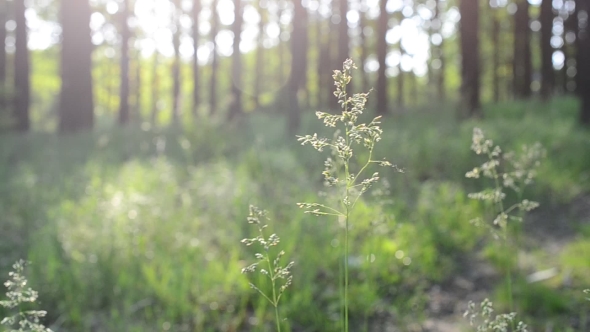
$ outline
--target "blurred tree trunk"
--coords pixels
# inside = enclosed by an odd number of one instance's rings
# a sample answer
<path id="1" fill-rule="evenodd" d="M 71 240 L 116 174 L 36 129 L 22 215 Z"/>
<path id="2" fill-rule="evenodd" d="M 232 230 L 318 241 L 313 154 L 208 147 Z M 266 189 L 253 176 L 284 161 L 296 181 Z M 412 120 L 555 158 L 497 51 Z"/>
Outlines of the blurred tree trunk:
<path id="1" fill-rule="evenodd" d="M 378 20 L 377 35 L 377 57 L 379 65 L 376 90 L 377 114 L 383 115 L 388 113 L 387 96 L 388 89 L 386 73 L 386 62 L 387 48 L 386 35 L 388 27 L 388 14 L 386 8 L 387 0 L 380 0 L 379 4 L 380 6 L 380 12 Z"/>
<path id="2" fill-rule="evenodd" d="M 305 58 L 307 54 L 307 12 L 302 3 L 305 0 L 293 0 L 294 9 L 293 16 L 293 26 L 291 36 L 291 73 L 288 86 L 288 100 L 289 108 L 288 127 L 289 133 L 294 134 L 298 130 L 300 123 L 300 110 L 298 98 L 298 93 L 301 87 L 304 75 L 303 75 L 306 70 L 305 66 L 306 62 Z"/>
<path id="3" fill-rule="evenodd" d="M 29 105 L 30 103 L 30 77 L 29 54 L 27 43 L 27 22 L 25 16 L 26 7 L 25 6 L 25 0 L 15 0 L 15 19 L 16 23 L 15 38 L 14 71 L 14 104 L 13 111 L 15 123 L 15 129 L 18 131 L 28 131 L 30 127 Z"/>
<path id="4" fill-rule="evenodd" d="M 435 14 L 437 25 L 437 30 L 441 37 L 441 41 L 437 48 L 438 52 L 437 56 L 440 62 L 440 67 L 438 71 L 437 92 L 437 96 L 440 101 L 445 99 L 446 76 L 445 78 L 446 63 L 444 53 L 444 38 L 442 32 L 442 23 L 441 14 L 443 4 L 440 0 L 436 0 Z"/>
<path id="5" fill-rule="evenodd" d="M 493 101 L 498 102 L 500 98 L 500 79 L 499 75 L 500 59 L 500 27 L 501 29 L 499 18 L 499 10 L 497 7 L 492 9 L 492 45 L 493 49 L 492 70 L 492 77 Z"/>
<path id="6" fill-rule="evenodd" d="M 360 49 L 361 47 L 360 56 L 360 62 L 359 67 L 361 72 L 362 78 L 362 91 L 365 92 L 369 91 L 370 87 L 369 86 L 368 76 L 365 70 L 365 65 L 369 54 L 367 44 L 367 37 L 365 31 L 368 26 L 369 21 L 367 17 L 368 6 L 367 5 L 366 0 L 360 0 L 360 17 L 359 21 L 360 37 Z"/>
<path id="7" fill-rule="evenodd" d="M 319 109 L 325 109 L 326 107 L 325 96 L 328 96 L 326 91 L 327 87 L 325 84 L 326 80 L 325 74 L 326 62 L 326 54 L 328 50 L 326 47 L 325 38 L 325 34 L 321 33 L 324 31 L 324 21 L 319 13 L 316 13 L 316 25 L 315 38 L 317 53 L 317 57 L 316 61 L 317 67 L 317 85 L 318 85 L 316 93 L 317 93 L 317 103 L 316 107 Z"/>
<path id="8" fill-rule="evenodd" d="M 571 60 L 575 59 L 575 54 L 578 48 L 578 31 L 579 27 L 578 20 L 578 8 L 583 3 L 576 3 L 574 11 L 568 13 L 568 3 L 564 1 L 561 9 L 568 14 L 564 22 L 563 37 L 564 42 L 563 43 L 561 49 L 564 55 L 564 64 L 560 74 L 562 77 L 562 88 L 565 93 L 574 93 L 576 92 L 572 85 L 576 79 L 571 77 L 568 73 L 568 70 L 571 66 Z M 576 37 L 574 43 L 568 42 L 568 35 L 572 34 Z"/>
<path id="9" fill-rule="evenodd" d="M 516 98 L 528 98 L 531 94 L 531 80 L 532 68 L 531 57 L 530 36 L 531 34 L 529 24 L 530 23 L 529 10 L 530 5 L 528 0 L 516 0 L 517 10 L 514 16 L 514 43 L 513 70 L 514 92 Z"/>
<path id="10" fill-rule="evenodd" d="M 151 104 L 152 108 L 151 110 L 150 121 L 152 126 L 156 126 L 159 114 L 159 97 L 160 79 L 158 70 L 159 66 L 159 53 L 156 48 L 154 54 L 153 65 L 152 69 L 151 80 Z"/>
<path id="11" fill-rule="evenodd" d="M 258 29 L 257 45 L 256 52 L 255 72 L 254 93 L 254 103 L 256 108 L 260 108 L 260 97 L 262 93 L 262 82 L 265 78 L 264 74 L 265 74 L 264 68 L 265 66 L 265 55 L 264 57 L 265 49 L 263 44 L 265 35 L 264 31 L 267 21 L 267 15 L 266 8 L 263 8 L 262 1 L 266 0 L 262 0 L 258 2 L 258 7 L 260 18 Z"/>
<path id="12" fill-rule="evenodd" d="M 540 22 L 541 24 L 541 68 L 542 79 L 541 86 L 541 98 L 545 99 L 549 99 L 553 93 L 555 82 L 555 75 L 552 61 L 553 49 L 551 45 L 551 41 L 554 15 L 553 10 L 552 0 L 543 0 L 541 4 Z"/>
<path id="13" fill-rule="evenodd" d="M 118 120 L 120 125 L 126 125 L 129 121 L 129 95 L 130 91 L 129 82 L 129 47 L 130 31 L 128 23 L 129 15 L 129 5 L 128 0 L 123 0 L 122 3 L 123 8 L 120 14 L 120 26 L 121 44 L 120 67 L 119 115 Z"/>
<path id="14" fill-rule="evenodd" d="M 577 76 L 577 92 L 581 99 L 580 122 L 586 126 L 590 126 L 590 63 L 588 59 L 590 59 L 590 29 L 588 15 L 590 12 L 590 2 L 587 0 L 576 0 L 577 9 L 577 13 L 586 13 L 584 21 L 580 20 L 579 24 L 579 28 L 577 36 L 578 41 L 577 42 L 578 49 L 577 58 L 578 69 Z"/>
<path id="15" fill-rule="evenodd" d="M 411 104 L 416 105 L 418 104 L 418 94 L 417 79 L 416 75 L 413 70 L 412 70 L 408 72 L 409 78 L 409 86 L 410 84 L 409 90 L 410 100 Z"/>
<path id="16" fill-rule="evenodd" d="M 61 68 L 61 85 L 59 119 L 59 126 L 60 132 L 70 132 L 92 128 L 94 123 L 93 100 L 92 61 L 92 49 L 90 26 L 89 27 L 91 10 L 87 0 L 61 0 L 62 37 Z"/>
<path id="17" fill-rule="evenodd" d="M 199 26 L 199 17 L 201 10 L 201 0 L 193 0 L 192 17 L 193 22 L 192 29 L 192 34 L 194 51 L 193 58 L 193 69 L 192 67 L 193 75 L 193 102 L 192 109 L 193 117 L 197 118 L 196 117 L 200 100 L 200 83 L 199 85 L 200 76 L 198 58 L 198 50 L 200 37 Z"/>
<path id="18" fill-rule="evenodd" d="M 142 99 L 141 92 L 142 83 L 141 66 L 142 65 L 141 58 L 141 52 L 138 50 L 136 50 L 135 71 L 135 77 L 134 81 L 135 85 L 135 103 L 134 112 L 137 122 L 142 122 L 141 101 L 141 97 Z"/>
<path id="19" fill-rule="evenodd" d="M 279 0 L 277 6 L 278 4 L 278 12 L 277 14 L 279 30 L 278 45 L 279 63 L 277 73 L 278 71 L 278 82 L 282 85 L 285 81 L 285 71 L 286 67 L 285 62 L 285 44 L 282 39 L 281 40 L 284 31 L 284 27 L 280 20 L 280 19 L 284 12 L 284 1 Z"/>
<path id="20" fill-rule="evenodd" d="M 347 19 L 348 7 L 348 0 L 339 0 L 339 17 L 340 15 L 338 42 L 338 66 L 340 67 L 349 56 L 349 44 L 348 23 Z"/>
<path id="21" fill-rule="evenodd" d="M 460 27 L 461 51 L 462 62 L 461 75 L 461 108 L 460 113 L 471 117 L 477 116 L 481 118 L 480 99 L 479 37 L 479 1 L 469 0 L 460 0 L 460 12 L 461 16 Z"/>
<path id="22" fill-rule="evenodd" d="M 5 42 L 7 33 L 5 26 L 7 19 L 7 14 L 8 8 L 6 0 L 0 0 L 0 112 L 2 112 L 4 106 L 6 82 L 6 58 Z"/>
<path id="23" fill-rule="evenodd" d="M 180 68 L 181 64 L 180 53 L 180 41 L 181 29 L 180 18 L 182 9 L 181 6 L 181 0 L 174 0 L 174 10 L 172 14 L 175 29 L 173 32 L 173 39 L 174 57 L 172 71 L 173 86 L 172 107 L 172 122 L 177 125 L 180 123 L 180 97 L 181 87 Z"/>
<path id="24" fill-rule="evenodd" d="M 212 21 L 211 24 L 210 39 L 213 44 L 212 55 L 211 73 L 210 84 L 210 97 L 209 95 L 210 114 L 214 114 L 216 110 L 217 106 L 217 79 L 219 63 L 219 55 L 218 55 L 216 39 L 219 29 L 219 17 L 217 9 L 218 0 L 213 0 L 211 6 L 211 17 Z"/>
<path id="25" fill-rule="evenodd" d="M 242 70 L 240 46 L 241 40 L 241 35 L 243 20 L 243 9 L 241 0 L 234 0 L 234 21 L 232 26 L 232 30 L 234 35 L 232 61 L 232 87 L 231 91 L 232 97 L 229 110 L 229 121 L 230 120 L 243 113 L 242 104 L 242 85 L 241 72 Z"/>
<path id="26" fill-rule="evenodd" d="M 326 85 L 327 87 L 326 91 L 328 94 L 327 105 L 328 109 L 335 111 L 340 109 L 337 98 L 334 95 L 333 90 L 332 75 L 334 71 L 342 68 L 343 62 L 340 62 L 339 45 L 340 27 L 333 18 L 339 16 L 340 11 L 339 7 L 342 0 L 331 0 L 331 14 L 332 14 L 328 20 L 329 28 L 327 32 L 325 32 L 327 41 L 326 44 L 326 48 L 327 52 L 325 54 L 326 57 L 325 62 L 327 66 L 325 75 L 326 77 Z"/>

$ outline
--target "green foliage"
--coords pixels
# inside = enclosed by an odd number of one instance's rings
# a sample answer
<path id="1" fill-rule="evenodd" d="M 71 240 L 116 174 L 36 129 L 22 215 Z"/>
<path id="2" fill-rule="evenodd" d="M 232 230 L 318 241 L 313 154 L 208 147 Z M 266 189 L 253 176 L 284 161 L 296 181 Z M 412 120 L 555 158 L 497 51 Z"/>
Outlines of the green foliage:
<path id="1" fill-rule="evenodd" d="M 251 290 L 240 271 L 255 252 L 237 242 L 252 235 L 252 227 L 237 221 L 246 218 L 249 205 L 261 201 L 270 212 L 268 226 L 282 236 L 280 246 L 297 265 L 292 269 L 293 283 L 281 301 L 281 315 L 290 319 L 281 327 L 287 330 L 339 331 L 340 309 L 339 268 L 342 261 L 342 226 L 337 222 L 299 212 L 293 202 L 320 202 L 339 204 L 325 195 L 337 187 L 324 187 L 324 160 L 329 152 L 312 154 L 285 135 L 284 118 L 267 114 L 248 115 L 240 126 L 228 127 L 204 121 L 187 128 L 131 127 L 64 136 L 35 133 L 25 136 L 6 134 L 0 142 L 0 214 L 3 218 L 0 239 L 0 271 L 8 273 L 10 263 L 22 256 L 35 263 L 26 269 L 48 312 L 47 322 L 60 321 L 59 331 L 138 331 L 187 330 L 210 331 L 238 330 L 267 331 L 273 329 L 272 305 Z M 483 228 L 472 227 L 467 220 L 482 215 L 491 223 L 494 219 L 488 205 L 467 198 L 467 193 L 480 190 L 483 184 L 463 177 L 476 163 L 468 148 L 474 125 L 482 128 L 504 148 L 518 151 L 521 145 L 539 140 L 550 157 L 538 168 L 534 186 L 527 187 L 528 198 L 544 204 L 531 218 L 542 218 L 548 209 L 561 209 L 564 203 L 574 204 L 571 198 L 590 190 L 590 135 L 575 126 L 576 104 L 565 98 L 546 104 L 500 105 L 486 109 L 486 121 L 457 123 L 451 109 L 413 110 L 383 122 L 381 140 L 375 147 L 375 156 L 395 155 L 395 162 L 406 171 L 402 177 L 392 168 L 380 168 L 380 182 L 358 200 L 351 215 L 350 306 L 351 330 L 362 331 L 366 319 L 369 329 L 379 320 L 398 319 L 400 329 L 428 314 L 423 305 L 424 291 L 436 284 L 450 283 L 467 256 L 481 253 Z M 571 296 L 559 287 L 569 276 L 572 290 L 588 288 L 587 232 L 580 232 L 561 252 L 544 255 L 531 263 L 531 269 L 557 266 L 562 275 L 551 282 L 552 303 L 568 302 Z M 579 316 L 578 308 L 569 306 L 531 318 L 518 298 L 528 289 L 538 289 L 524 282 L 515 287 L 515 306 L 531 326 L 544 326 Z M 302 131 L 332 138 L 332 133 L 312 113 L 303 118 Z M 519 250 L 542 250 L 545 243 L 532 237 Z M 369 154 L 362 147 L 350 161 L 357 168 Z M 515 194 L 507 194 L 506 200 L 516 203 Z M 495 113 L 510 113 L 507 121 Z M 393 311 L 396 318 L 383 317 Z M 504 299 L 498 294 L 496 306 Z"/>

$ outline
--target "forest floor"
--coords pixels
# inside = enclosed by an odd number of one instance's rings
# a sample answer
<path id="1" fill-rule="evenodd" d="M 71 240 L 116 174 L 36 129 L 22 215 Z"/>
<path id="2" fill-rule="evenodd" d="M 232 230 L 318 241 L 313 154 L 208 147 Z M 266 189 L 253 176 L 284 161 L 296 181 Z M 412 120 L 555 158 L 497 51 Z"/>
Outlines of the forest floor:
<path id="1" fill-rule="evenodd" d="M 422 331 L 435 332 L 454 332 L 459 331 L 466 326 L 466 319 L 463 315 L 470 301 L 479 303 L 484 299 L 493 297 L 494 286 L 502 282 L 503 276 L 487 261 L 476 255 L 469 254 L 462 257 L 459 271 L 450 281 L 443 284 L 433 286 L 428 292 L 429 301 L 427 319 L 421 327 Z M 554 257 L 554 266 L 549 265 L 547 269 L 529 274 L 529 282 L 538 282 L 557 277 L 559 273 L 557 261 L 568 244 L 573 242 L 580 228 L 590 227 L 590 195 L 585 194 L 575 198 L 571 203 L 549 208 L 542 207 L 525 219 L 524 224 L 522 241 L 524 245 L 519 253 L 519 264 L 521 268 L 526 270 L 535 258 L 528 255 L 532 252 L 541 249 L 547 257 Z M 590 326 L 590 318 L 586 322 L 576 321 L 577 326 Z M 550 332 L 556 331 L 551 325 L 546 325 L 544 332 Z M 569 287 L 567 277 L 562 283 L 562 287 Z M 389 331 L 396 331 L 394 327 Z"/>

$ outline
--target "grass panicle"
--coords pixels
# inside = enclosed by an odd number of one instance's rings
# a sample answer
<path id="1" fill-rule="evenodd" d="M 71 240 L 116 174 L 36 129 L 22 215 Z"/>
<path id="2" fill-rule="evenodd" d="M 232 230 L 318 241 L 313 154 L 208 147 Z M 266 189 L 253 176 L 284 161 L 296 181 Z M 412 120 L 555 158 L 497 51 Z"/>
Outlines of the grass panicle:
<path id="1" fill-rule="evenodd" d="M 326 186 L 334 188 L 335 196 L 340 203 L 334 206 L 318 203 L 297 203 L 307 213 L 319 216 L 331 216 L 343 221 L 344 231 L 343 312 L 343 328 L 344 332 L 349 332 L 349 262 L 350 240 L 349 232 L 351 222 L 350 215 L 361 196 L 379 181 L 379 173 L 375 172 L 367 177 L 369 167 L 373 165 L 388 167 L 401 171 L 397 166 L 386 160 L 378 160 L 374 158 L 375 145 L 381 140 L 382 130 L 379 116 L 368 123 L 363 123 L 359 121 L 365 109 L 369 93 L 357 93 L 349 96 L 347 88 L 352 78 L 352 70 L 357 68 L 350 58 L 344 62 L 342 70 L 335 70 L 333 76 L 336 88 L 334 93 L 342 110 L 339 114 L 333 114 L 317 111 L 316 115 L 328 128 L 336 128 L 332 139 L 312 135 L 298 136 L 298 141 L 303 145 L 310 145 L 320 153 L 325 149 L 330 149 L 333 157 L 328 157 L 324 163 L 325 169 L 322 174 L 324 178 Z M 367 152 L 363 155 L 360 151 Z"/>
<path id="2" fill-rule="evenodd" d="M 250 287 L 259 293 L 274 307 L 275 315 L 275 320 L 277 331 L 281 332 L 281 322 L 279 310 L 279 303 L 284 292 L 292 283 L 291 269 L 295 263 L 292 261 L 283 266 L 281 260 L 286 253 L 282 250 L 275 254 L 272 249 L 279 244 L 280 238 L 274 233 L 267 237 L 264 232 L 267 227 L 264 220 L 268 220 L 267 212 L 254 206 L 250 206 L 250 211 L 247 219 L 249 224 L 254 225 L 258 231 L 258 235 L 252 238 L 243 239 L 242 243 L 248 246 L 257 244 L 263 251 L 254 255 L 257 261 L 242 269 L 242 274 L 258 272 L 269 280 L 271 284 L 271 292 L 268 293 L 254 283 L 250 283 Z"/>
<path id="3" fill-rule="evenodd" d="M 35 302 L 38 298 L 38 293 L 34 290 L 26 286 L 28 282 L 24 274 L 24 270 L 26 265 L 25 261 L 19 260 L 13 266 L 13 270 L 9 274 L 10 278 L 4 284 L 8 290 L 6 294 L 7 300 L 0 301 L 0 305 L 10 311 L 15 312 L 10 316 L 1 319 L 0 324 L 8 327 L 10 332 L 51 332 L 51 330 L 43 325 L 40 321 L 48 312 L 40 310 L 29 310 L 30 304 Z"/>
<path id="4" fill-rule="evenodd" d="M 479 305 L 479 309 L 474 302 L 469 301 L 468 310 L 464 313 L 464 317 L 468 318 L 471 326 L 476 327 L 476 332 L 505 332 L 509 331 L 509 326 L 513 326 L 512 331 L 515 332 L 527 332 L 529 327 L 520 320 L 517 324 L 515 321 L 517 313 L 501 314 L 494 315 L 494 311 L 492 302 L 486 299 Z"/>

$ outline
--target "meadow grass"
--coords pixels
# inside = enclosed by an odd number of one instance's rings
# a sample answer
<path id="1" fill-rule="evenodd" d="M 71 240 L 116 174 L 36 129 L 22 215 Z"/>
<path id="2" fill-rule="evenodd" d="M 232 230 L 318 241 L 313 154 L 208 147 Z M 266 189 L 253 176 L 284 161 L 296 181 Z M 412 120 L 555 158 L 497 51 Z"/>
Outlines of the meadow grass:
<path id="1" fill-rule="evenodd" d="M 276 325 L 272 305 L 252 291 L 241 272 L 257 251 L 238 243 L 253 233 L 245 222 L 250 204 L 263 205 L 269 212 L 268 226 L 280 236 L 284 260 L 298 263 L 292 270 L 293 283 L 280 300 L 284 331 L 339 331 L 341 316 L 340 283 L 343 242 L 338 235 L 343 228 L 329 218 L 302 214 L 293 203 L 325 201 L 324 157 L 301 147 L 294 137 L 286 137 L 283 117 L 253 114 L 233 128 L 204 122 L 193 127 L 170 129 L 135 127 L 68 136 L 35 133 L 23 136 L 7 134 L 0 141 L 0 206 L 0 274 L 6 276 L 13 262 L 21 257 L 30 260 L 29 279 L 38 293 L 55 331 L 227 331 L 238 330 L 269 331 Z M 576 126 L 575 101 L 559 98 L 550 103 L 515 103 L 487 107 L 484 121 L 456 122 L 452 109 L 427 108 L 384 118 L 382 140 L 373 153 L 392 158 L 405 172 L 402 176 L 393 169 L 381 171 L 382 186 L 360 198 L 350 216 L 353 221 L 349 242 L 349 314 L 351 331 L 374 330 L 381 319 L 391 320 L 411 331 L 412 324 L 429 314 L 423 297 L 430 286 L 447 282 L 461 269 L 462 258 L 486 249 L 483 231 L 469 224 L 469 219 L 488 214 L 485 205 L 466 197 L 481 187 L 463 176 L 477 164 L 469 150 L 473 126 L 478 126 L 508 150 L 538 141 L 546 148 L 548 158 L 539 168 L 535 186 L 529 190 L 530 199 L 542 203 L 537 218 L 553 208 L 562 209 L 590 191 L 590 133 Z M 531 252 L 535 259 L 515 277 L 515 308 L 533 330 L 552 324 L 566 329 L 571 319 L 578 320 L 588 312 L 581 289 L 590 283 L 590 233 L 584 216 L 572 215 L 567 218 L 580 230 L 556 256 L 544 251 L 543 242 L 520 250 Z M 539 285 L 523 282 L 527 272 L 557 266 L 560 275 Z M 310 113 L 304 119 L 301 131 L 330 137 L 330 131 Z M 501 291 L 494 302 L 503 311 L 509 307 Z M 369 153 L 361 151 L 352 162 L 366 161 Z"/>

